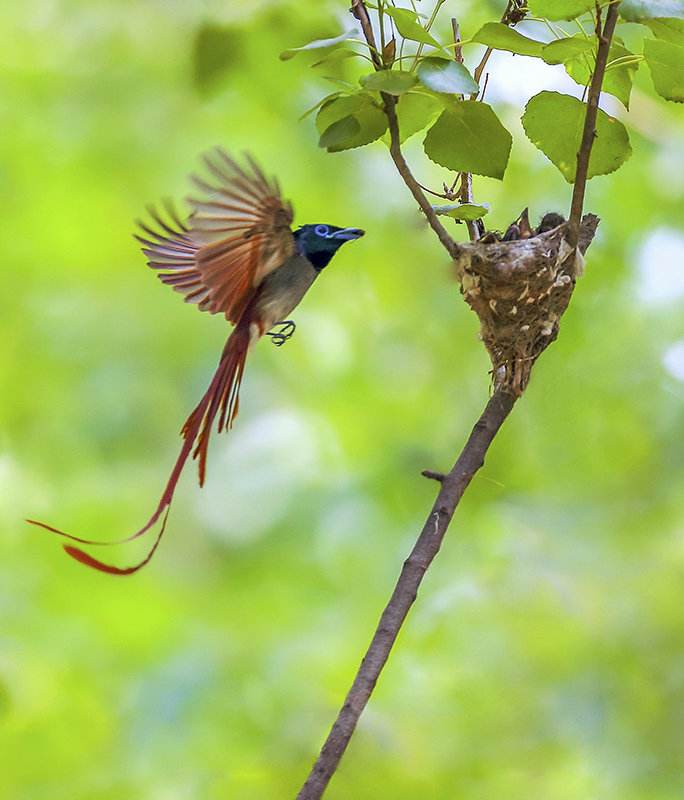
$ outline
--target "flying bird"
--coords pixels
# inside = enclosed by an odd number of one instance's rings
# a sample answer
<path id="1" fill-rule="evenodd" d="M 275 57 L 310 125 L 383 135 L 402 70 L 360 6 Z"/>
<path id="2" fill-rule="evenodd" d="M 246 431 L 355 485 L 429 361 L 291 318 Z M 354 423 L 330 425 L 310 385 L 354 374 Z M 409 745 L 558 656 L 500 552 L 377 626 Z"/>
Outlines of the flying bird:
<path id="1" fill-rule="evenodd" d="M 71 545 L 65 545 L 66 553 L 86 565 L 109 574 L 132 574 L 149 562 L 161 539 L 177 482 L 189 455 L 197 460 L 200 486 L 204 484 L 209 437 L 216 418 L 218 432 L 231 427 L 238 410 L 238 396 L 247 354 L 260 338 L 268 334 L 278 346 L 292 336 L 295 326 L 288 317 L 341 246 L 364 235 L 364 230 L 323 224 L 306 224 L 292 231 L 293 211 L 291 204 L 283 200 L 276 179 L 266 177 L 249 155 L 244 166 L 237 163 L 218 147 L 203 157 L 212 182 L 190 176 L 200 195 L 186 198 L 193 211 L 183 223 L 170 203 L 165 205 L 165 216 L 150 208 L 151 224 L 137 222 L 141 232 L 136 235 L 151 268 L 156 270 L 161 281 L 185 296 L 185 300 L 212 314 L 222 313 L 234 327 L 223 350 L 218 367 L 205 394 L 182 427 L 183 445 L 155 512 L 141 529 L 127 538 L 108 543 L 79 538 L 35 520 L 28 521 L 81 544 L 92 545 L 123 543 L 143 535 L 161 519 L 160 531 L 146 557 L 134 566 L 121 568 L 106 563 Z"/>

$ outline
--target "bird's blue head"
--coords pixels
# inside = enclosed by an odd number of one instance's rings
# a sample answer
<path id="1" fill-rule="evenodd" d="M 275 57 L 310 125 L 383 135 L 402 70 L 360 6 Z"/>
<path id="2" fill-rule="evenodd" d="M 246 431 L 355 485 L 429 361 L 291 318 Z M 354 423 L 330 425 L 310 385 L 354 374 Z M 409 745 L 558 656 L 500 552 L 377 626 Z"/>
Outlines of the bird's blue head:
<path id="1" fill-rule="evenodd" d="M 335 226 L 323 224 L 313 224 L 300 227 L 294 233 L 296 250 L 307 257 L 317 271 L 319 272 L 326 266 L 342 244 L 348 241 L 359 238 L 364 235 L 364 231 L 357 228 L 340 228 Z"/>

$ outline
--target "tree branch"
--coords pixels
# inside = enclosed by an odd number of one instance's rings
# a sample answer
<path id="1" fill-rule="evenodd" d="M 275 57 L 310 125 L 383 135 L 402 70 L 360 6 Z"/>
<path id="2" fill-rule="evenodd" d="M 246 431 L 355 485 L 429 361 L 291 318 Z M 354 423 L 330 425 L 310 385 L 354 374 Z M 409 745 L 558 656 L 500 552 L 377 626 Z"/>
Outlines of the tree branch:
<path id="1" fill-rule="evenodd" d="M 589 87 L 583 135 L 577 157 L 577 165 L 567 235 L 568 244 L 572 247 L 577 246 L 587 180 L 589 160 L 596 132 L 595 128 L 600 94 L 605 73 L 610 46 L 618 15 L 619 0 L 609 6 L 602 32 L 600 26 L 600 15 L 598 15 L 596 34 L 598 38 L 597 56 L 593 75 Z"/>
<path id="2" fill-rule="evenodd" d="M 381 616 L 378 626 L 343 705 L 317 760 L 298 795 L 296 800 L 319 800 L 324 792 L 342 757 L 385 664 L 407 614 L 416 597 L 422 578 L 439 550 L 446 531 L 461 498 L 476 472 L 482 467 L 489 446 L 513 407 L 516 399 L 512 394 L 499 389 L 491 397 L 482 415 L 476 423 L 466 444 L 452 470 L 443 478 L 439 492 L 415 546 L 405 562 L 393 593 Z"/>
<path id="3" fill-rule="evenodd" d="M 440 483 L 439 492 L 413 550 L 405 562 L 392 595 L 382 614 L 374 635 L 336 720 L 308 777 L 297 796 L 297 800 L 320 800 L 346 749 L 410 609 L 415 600 L 424 575 L 437 554 L 457 506 L 476 472 L 482 467 L 488 449 L 514 405 L 517 397 L 500 385 L 491 397 L 453 468 L 447 475 L 426 469 L 422 474 Z M 590 84 L 583 137 L 579 152 L 568 235 L 571 246 L 577 246 L 590 152 L 595 134 L 598 100 L 606 67 L 609 47 L 617 17 L 619 1 L 611 3 L 602 32 L 597 21 L 598 48 L 595 71 Z M 452 258 L 457 259 L 464 249 L 450 237 L 437 217 L 421 187 L 413 176 L 401 152 L 399 125 L 396 112 L 396 97 L 381 92 L 390 134 L 390 153 L 397 169 L 440 241 Z M 353 0 L 351 11 L 360 22 L 367 42 L 373 49 L 376 70 L 386 68 L 376 51 L 372 26 L 363 0 Z M 508 1 L 503 21 L 513 12 L 525 14 L 513 0 Z M 464 175 L 461 185 L 461 197 L 470 197 L 470 188 Z M 488 57 L 488 51 L 474 74 L 477 80 L 481 77 Z M 458 58 L 458 27 L 454 24 L 456 52 Z"/>
<path id="4" fill-rule="evenodd" d="M 426 217 L 428 222 L 440 241 L 452 258 L 457 258 L 462 252 L 458 244 L 448 233 L 439 220 L 432 206 L 421 187 L 412 174 L 403 156 L 401 149 L 399 125 L 396 110 L 396 97 L 381 91 L 385 112 L 387 117 L 390 136 L 390 154 L 399 173 Z M 375 38 L 367 9 L 363 0 L 353 0 L 350 11 L 360 22 L 366 40 L 371 47 L 375 49 Z M 384 69 L 382 62 L 375 54 L 373 59 L 376 70 Z"/>
<path id="5" fill-rule="evenodd" d="M 378 55 L 372 25 L 365 4 L 362 0 L 352 0 L 350 11 L 355 18 L 360 22 L 364 36 L 371 48 L 371 55 L 373 59 L 376 70 L 382 69 L 384 65 Z"/>
<path id="6" fill-rule="evenodd" d="M 390 143 L 389 152 L 399 173 L 426 217 L 431 227 L 451 257 L 455 259 L 459 257 L 462 251 L 461 247 L 448 233 L 439 220 L 431 204 L 411 172 L 404 158 L 401 150 L 399 125 L 396 113 L 396 97 L 383 92 L 381 93 L 388 122 L 390 137 Z"/>

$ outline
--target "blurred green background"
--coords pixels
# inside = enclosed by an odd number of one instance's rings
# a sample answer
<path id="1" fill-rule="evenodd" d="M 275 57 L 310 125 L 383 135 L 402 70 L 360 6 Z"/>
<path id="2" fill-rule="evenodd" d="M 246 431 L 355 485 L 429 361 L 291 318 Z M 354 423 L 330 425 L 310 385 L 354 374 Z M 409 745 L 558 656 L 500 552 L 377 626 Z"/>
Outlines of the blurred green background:
<path id="1" fill-rule="evenodd" d="M 0 383 L 0 796 L 20 800 L 292 798 L 302 783 L 347 690 L 394 581 L 432 503 L 436 488 L 419 470 L 449 469 L 487 399 L 489 362 L 442 250 L 422 221 L 381 144 L 332 156 L 319 149 L 313 122 L 296 118 L 331 89 L 301 58 L 280 63 L 279 51 L 350 28 L 346 3 L 29 0 L 0 6 L 0 249 L 3 254 Z M 684 280 L 682 108 L 654 99 L 648 71 L 641 68 L 627 123 L 635 154 L 620 172 L 590 183 L 586 207 L 603 219 L 559 339 L 540 359 L 528 388 L 467 494 L 326 798 L 679 800 L 684 794 Z M 154 509 L 180 445 L 179 428 L 209 383 L 228 330 L 224 319 L 200 314 L 154 278 L 131 235 L 132 221 L 161 196 L 183 197 L 199 153 L 214 145 L 254 153 L 295 204 L 296 221 L 365 227 L 367 237 L 344 248 L 296 313 L 297 335 L 280 350 L 263 342 L 248 363 L 237 426 L 211 442 L 208 485 L 199 491 L 193 464 L 180 484 L 161 548 L 149 568 L 120 580 L 88 570 L 65 556 L 55 538 L 22 522 L 26 515 L 96 538 L 113 539 L 136 530 Z M 532 217 L 569 207 L 570 188 L 552 165 L 521 136 L 521 107 L 539 88 L 567 87 L 562 70 L 503 55 L 493 61 L 487 96 L 516 137 L 505 182 L 475 179 L 476 200 L 492 202 L 491 225 L 502 229 L 529 204 Z M 501 12 L 504 3 L 453 1 L 444 10 L 459 16 L 464 37 Z M 436 188 L 447 175 L 422 155 L 419 134 L 406 147 L 419 180 Z M 109 549 L 105 556 L 126 565 L 145 549 L 145 542 Z M 359 70 L 345 61 L 337 73 L 354 78 Z M 465 53 L 472 69 L 482 49 Z"/>

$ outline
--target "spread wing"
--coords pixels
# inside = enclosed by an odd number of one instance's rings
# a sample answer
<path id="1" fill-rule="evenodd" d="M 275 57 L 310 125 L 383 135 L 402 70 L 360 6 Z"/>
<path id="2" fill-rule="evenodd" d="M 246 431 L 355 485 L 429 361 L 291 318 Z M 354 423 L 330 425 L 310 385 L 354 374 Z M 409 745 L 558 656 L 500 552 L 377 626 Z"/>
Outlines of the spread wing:
<path id="1" fill-rule="evenodd" d="M 200 309 L 215 313 L 222 312 L 231 323 L 237 323 L 264 277 L 294 253 L 294 239 L 290 226 L 293 216 L 291 205 L 282 201 L 277 181 L 267 178 L 251 158 L 247 157 L 247 168 L 243 169 L 220 149 L 216 149 L 204 157 L 208 170 L 216 180 L 215 185 L 193 175 L 193 181 L 203 194 L 200 198 L 187 198 L 194 211 L 184 225 L 169 205 L 166 209 L 171 225 L 153 210 L 149 211 L 160 231 L 139 223 L 146 237 L 138 236 L 151 268 L 157 269 L 161 280 L 186 296 L 186 301 L 197 303 Z"/>
<path id="2" fill-rule="evenodd" d="M 209 289 L 202 283 L 201 276 L 196 267 L 196 257 L 200 247 L 189 237 L 189 229 L 179 218 L 170 202 L 164 202 L 165 210 L 170 224 L 153 208 L 148 208 L 148 212 L 156 226 L 158 231 L 140 221 L 136 222 L 146 236 L 135 234 L 135 238 L 143 245 L 143 253 L 148 257 L 148 265 L 152 268 L 158 270 L 158 276 L 162 282 L 172 286 L 175 290 L 185 295 L 186 302 L 195 302 L 201 310 L 210 310 Z"/>

